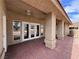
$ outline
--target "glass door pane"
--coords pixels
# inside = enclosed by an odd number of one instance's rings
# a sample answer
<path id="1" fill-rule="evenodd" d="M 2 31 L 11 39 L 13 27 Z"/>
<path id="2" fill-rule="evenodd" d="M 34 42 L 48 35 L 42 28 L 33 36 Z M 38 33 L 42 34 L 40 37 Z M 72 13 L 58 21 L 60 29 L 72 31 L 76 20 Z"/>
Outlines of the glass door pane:
<path id="1" fill-rule="evenodd" d="M 29 24 L 24 24 L 24 39 L 30 38 L 29 37 Z"/>
<path id="2" fill-rule="evenodd" d="M 39 26 L 39 25 L 36 25 L 36 36 L 39 36 L 39 31 L 40 33 Z"/>
<path id="3" fill-rule="evenodd" d="M 42 25 L 40 25 L 40 30 L 41 36 L 44 35 L 44 26 Z"/>
<path id="4" fill-rule="evenodd" d="M 34 24 L 30 24 L 30 36 L 31 38 L 35 37 L 35 25 Z"/>
<path id="5" fill-rule="evenodd" d="M 21 23 L 18 21 L 13 21 L 12 25 L 13 23 L 13 36 L 14 40 L 20 40 L 21 38 Z"/>
<path id="6" fill-rule="evenodd" d="M 22 40 L 25 41 L 29 39 L 29 24 L 26 22 L 22 22 Z"/>

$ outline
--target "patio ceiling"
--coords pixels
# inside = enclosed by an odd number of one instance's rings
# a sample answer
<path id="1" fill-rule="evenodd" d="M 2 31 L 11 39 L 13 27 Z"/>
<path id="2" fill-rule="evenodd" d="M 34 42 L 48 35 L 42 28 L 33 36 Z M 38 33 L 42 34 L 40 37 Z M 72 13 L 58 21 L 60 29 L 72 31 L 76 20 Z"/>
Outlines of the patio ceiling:
<path id="1" fill-rule="evenodd" d="M 13 10 L 20 13 L 25 14 L 26 14 L 25 11 L 26 10 L 31 10 L 31 11 L 33 14 L 33 16 L 41 18 L 45 18 L 46 14 L 50 13 L 54 11 L 55 15 L 56 13 L 57 19 L 61 20 L 62 19 L 69 23 L 70 23 L 69 19 L 65 13 L 64 11 L 63 13 L 63 10 L 57 1 L 58 0 L 6 0 L 7 4 L 7 9 Z"/>
<path id="2" fill-rule="evenodd" d="M 55 15 L 56 13 L 57 19 L 61 20 L 62 19 L 69 23 L 71 23 L 71 22 L 68 16 L 61 5 L 59 1 L 60 0 L 22 0 L 23 2 L 29 4 L 34 7 L 46 13 L 50 13 L 50 12 L 54 11 Z"/>
<path id="3" fill-rule="evenodd" d="M 32 6 L 46 13 L 48 13 L 55 9 L 51 2 L 50 1 L 52 0 L 21 0 L 24 2 L 31 5 Z M 53 10 L 52 8 L 53 6 Z"/>
<path id="4" fill-rule="evenodd" d="M 26 12 L 24 11 L 29 10 L 31 11 L 33 16 L 39 18 L 45 18 L 46 14 L 46 13 L 34 7 L 33 7 L 30 5 L 26 3 L 26 5 L 23 1 L 19 0 L 6 0 L 6 2 L 7 12 L 9 10 L 13 11 L 17 13 L 22 13 L 20 14 L 26 15 Z"/>

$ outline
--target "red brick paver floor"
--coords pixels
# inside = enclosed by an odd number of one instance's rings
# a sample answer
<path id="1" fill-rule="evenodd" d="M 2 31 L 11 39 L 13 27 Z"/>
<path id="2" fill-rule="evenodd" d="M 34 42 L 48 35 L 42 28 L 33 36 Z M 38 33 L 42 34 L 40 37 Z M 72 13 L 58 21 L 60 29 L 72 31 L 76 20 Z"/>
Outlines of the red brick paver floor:
<path id="1" fill-rule="evenodd" d="M 8 51 L 6 54 L 6 55 L 5 59 L 71 59 L 73 44 L 73 39 L 70 37 L 66 37 L 65 39 L 61 40 L 57 40 L 56 48 L 52 49 L 46 48 L 44 44 L 43 39 L 40 39 L 29 41 L 15 45 L 11 46 L 9 46 Z"/>
<path id="2" fill-rule="evenodd" d="M 73 42 L 72 53 L 71 59 L 79 59 L 79 38 L 74 38 Z"/>

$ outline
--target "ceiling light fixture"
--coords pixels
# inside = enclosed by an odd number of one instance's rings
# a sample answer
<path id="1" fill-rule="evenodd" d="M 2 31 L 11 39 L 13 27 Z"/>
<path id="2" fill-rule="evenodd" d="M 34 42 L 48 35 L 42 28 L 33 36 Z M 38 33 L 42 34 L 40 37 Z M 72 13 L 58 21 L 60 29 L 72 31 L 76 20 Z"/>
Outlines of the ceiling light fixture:
<path id="1" fill-rule="evenodd" d="M 27 16 L 31 15 L 31 11 L 29 10 L 25 10 L 26 15 L 29 15 Z"/>

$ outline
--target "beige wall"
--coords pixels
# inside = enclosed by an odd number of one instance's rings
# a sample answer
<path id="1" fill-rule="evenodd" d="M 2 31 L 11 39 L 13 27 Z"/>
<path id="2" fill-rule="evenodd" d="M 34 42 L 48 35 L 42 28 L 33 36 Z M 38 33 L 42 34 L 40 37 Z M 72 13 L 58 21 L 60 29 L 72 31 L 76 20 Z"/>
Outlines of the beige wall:
<path id="1" fill-rule="evenodd" d="M 14 44 L 15 42 L 13 38 L 12 33 L 12 21 L 15 20 L 23 21 L 27 22 L 38 23 L 44 25 L 45 24 L 45 20 L 43 19 L 39 19 L 35 17 L 29 16 L 25 16 L 14 12 L 9 10 L 8 12 L 7 10 L 7 30 L 8 34 L 7 32 L 8 36 L 7 34 L 8 38 L 8 45 Z M 18 42 L 19 41 L 16 42 L 17 44 Z"/>
<path id="2" fill-rule="evenodd" d="M 4 54 L 5 54 L 3 50 L 3 24 L 2 26 L 3 22 L 3 17 L 5 14 L 4 1 L 5 0 L 0 0 L 0 59 L 4 59 Z M 3 52 L 2 53 L 2 51 L 3 51 Z M 2 55 L 1 56 L 1 54 L 2 54 Z"/>
<path id="3" fill-rule="evenodd" d="M 3 48 L 3 44 L 2 41 L 3 43 L 2 32 L 2 7 L 1 3 L 2 5 L 1 0 L 0 1 L 0 55 L 1 53 Z"/>

